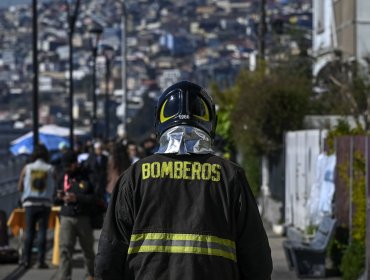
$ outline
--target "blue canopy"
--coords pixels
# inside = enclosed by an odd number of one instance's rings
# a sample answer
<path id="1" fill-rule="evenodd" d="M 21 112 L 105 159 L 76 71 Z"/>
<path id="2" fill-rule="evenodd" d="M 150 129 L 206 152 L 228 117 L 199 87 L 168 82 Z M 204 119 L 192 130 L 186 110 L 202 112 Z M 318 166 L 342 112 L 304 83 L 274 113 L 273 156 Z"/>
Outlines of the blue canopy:
<path id="1" fill-rule="evenodd" d="M 24 154 L 28 154 L 32 153 L 34 147 L 33 142 L 33 133 L 29 133 L 24 136 L 12 142 L 10 149 L 11 152 L 15 155 Z M 56 135 L 41 133 L 40 131 L 39 136 L 39 142 L 45 145 L 48 150 L 51 151 L 58 150 L 59 146 L 65 144 L 68 148 L 69 146 L 69 141 L 67 138 Z"/>

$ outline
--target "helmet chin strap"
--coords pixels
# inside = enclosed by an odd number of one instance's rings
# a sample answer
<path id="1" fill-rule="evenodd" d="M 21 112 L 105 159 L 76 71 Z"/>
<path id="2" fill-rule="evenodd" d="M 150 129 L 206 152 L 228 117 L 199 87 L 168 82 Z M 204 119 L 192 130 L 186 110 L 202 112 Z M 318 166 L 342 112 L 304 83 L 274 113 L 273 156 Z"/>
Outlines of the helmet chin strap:
<path id="1" fill-rule="evenodd" d="M 157 153 L 160 154 L 168 154 L 166 153 L 175 154 L 205 154 L 214 153 L 212 146 L 212 139 L 207 133 L 202 130 L 195 127 L 183 125 L 179 125 L 169 129 L 163 133 L 160 139 L 160 146 Z"/>

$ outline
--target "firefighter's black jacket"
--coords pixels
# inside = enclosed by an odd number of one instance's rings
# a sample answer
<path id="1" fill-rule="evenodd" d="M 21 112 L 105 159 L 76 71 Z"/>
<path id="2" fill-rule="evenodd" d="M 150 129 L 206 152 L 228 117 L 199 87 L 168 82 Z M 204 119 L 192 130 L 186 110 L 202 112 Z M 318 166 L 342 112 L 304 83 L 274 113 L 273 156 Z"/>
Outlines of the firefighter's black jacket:
<path id="1" fill-rule="evenodd" d="M 160 155 L 156 154 L 139 161 L 130 167 L 121 177 L 113 193 L 111 202 L 107 212 L 99 243 L 95 266 L 95 278 L 104 280 L 127 279 L 153 280 L 210 279 L 214 280 L 237 279 L 260 280 L 270 279 L 272 268 L 271 252 L 256 204 L 242 168 L 228 161 L 213 155 Z"/>

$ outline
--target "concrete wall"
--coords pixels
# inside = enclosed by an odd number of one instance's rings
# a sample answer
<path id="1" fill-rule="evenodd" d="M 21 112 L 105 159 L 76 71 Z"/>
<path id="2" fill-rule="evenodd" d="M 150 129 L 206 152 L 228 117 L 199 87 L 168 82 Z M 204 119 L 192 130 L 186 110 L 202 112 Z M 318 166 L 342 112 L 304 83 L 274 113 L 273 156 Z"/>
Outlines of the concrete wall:
<path id="1" fill-rule="evenodd" d="M 370 1 L 368 0 L 357 0 L 357 12 L 356 10 L 357 18 L 356 20 L 357 24 L 357 28 L 356 33 L 357 31 L 357 36 L 356 47 L 357 55 L 360 59 L 366 56 L 370 57 Z"/>
<path id="2" fill-rule="evenodd" d="M 338 43 L 338 47 L 343 51 L 343 58 L 347 59 L 351 57 L 355 54 L 355 34 L 356 36 L 355 29 L 354 21 L 356 6 L 356 1 L 338 0 L 333 3 L 334 7 L 335 21 Z"/>
<path id="3" fill-rule="evenodd" d="M 370 56 L 370 1 L 366 0 L 346 1 L 348 0 L 338 0 L 333 2 L 335 19 L 336 30 L 338 41 L 338 47 L 343 51 L 343 57 L 345 60 L 353 58 L 361 59 L 366 56 Z"/>

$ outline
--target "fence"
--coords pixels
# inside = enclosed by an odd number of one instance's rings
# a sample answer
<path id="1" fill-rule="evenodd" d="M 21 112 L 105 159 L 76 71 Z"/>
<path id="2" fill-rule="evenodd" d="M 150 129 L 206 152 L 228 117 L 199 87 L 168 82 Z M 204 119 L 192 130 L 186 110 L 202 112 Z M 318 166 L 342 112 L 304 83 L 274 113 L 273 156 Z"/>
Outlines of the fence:
<path id="1" fill-rule="evenodd" d="M 356 216 L 356 208 L 353 202 L 354 196 L 358 196 L 358 192 L 359 185 L 362 189 L 361 198 L 366 193 L 366 205 L 360 204 L 365 207 L 366 215 L 366 270 L 365 279 L 370 279 L 370 136 L 343 136 L 335 138 L 335 151 L 336 159 L 335 176 L 334 180 L 335 184 L 335 192 L 333 202 L 333 213 L 338 222 L 338 225 L 349 229 L 349 235 L 352 236 L 352 230 Z M 307 215 L 307 200 L 315 174 L 318 153 L 322 150 L 324 139 L 326 135 L 325 131 L 303 131 L 287 132 L 285 139 L 285 147 L 286 151 L 285 156 L 285 223 L 303 231 L 308 224 Z M 362 173 L 356 171 L 361 163 Z M 329 175 L 325 173 L 324 176 Z"/>
<path id="2" fill-rule="evenodd" d="M 308 212 L 307 204 L 313 182 L 314 182 L 316 174 L 316 167 L 317 159 L 323 147 L 323 140 L 326 136 L 326 131 L 316 130 L 304 130 L 302 131 L 287 132 L 285 138 L 285 219 L 285 223 L 303 231 L 304 231 L 309 224 L 308 217 Z"/>
<path id="3" fill-rule="evenodd" d="M 19 194 L 17 188 L 17 184 L 20 173 L 22 168 L 24 164 L 24 159 L 20 158 L 13 158 L 5 161 L 0 162 L 0 210 L 5 211 L 8 217 L 14 208 L 18 206 Z"/>

